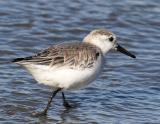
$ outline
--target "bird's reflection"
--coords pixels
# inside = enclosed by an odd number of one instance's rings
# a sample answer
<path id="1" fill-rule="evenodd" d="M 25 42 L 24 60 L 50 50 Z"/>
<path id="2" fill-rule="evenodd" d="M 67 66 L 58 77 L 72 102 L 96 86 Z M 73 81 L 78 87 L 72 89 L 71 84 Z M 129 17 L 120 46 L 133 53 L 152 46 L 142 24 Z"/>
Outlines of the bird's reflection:
<path id="1" fill-rule="evenodd" d="M 75 103 L 75 101 L 73 105 L 73 101 L 71 105 L 73 107 L 69 108 L 66 108 L 62 110 L 60 115 L 61 121 L 59 124 L 64 124 L 65 123 L 67 118 L 69 117 L 70 118 L 77 118 L 75 117 L 73 112 L 77 110 L 75 109 L 81 105 L 79 103 Z"/>
<path id="2" fill-rule="evenodd" d="M 38 117 L 38 122 L 35 124 L 47 124 L 49 122 L 53 122 L 54 123 L 55 122 L 57 124 L 67 124 L 67 119 L 68 121 L 67 117 L 68 118 L 72 120 L 73 119 L 78 121 L 79 120 L 76 115 L 75 117 L 74 115 L 74 111 L 76 111 L 76 108 L 81 105 L 78 103 L 73 102 L 75 103 L 70 105 L 72 105 L 72 107 L 70 108 L 65 108 L 58 113 L 60 114 L 59 117 L 61 119 L 57 119 L 57 116 L 54 120 L 54 117 L 52 118 L 49 117 L 49 115 L 43 116 Z"/>

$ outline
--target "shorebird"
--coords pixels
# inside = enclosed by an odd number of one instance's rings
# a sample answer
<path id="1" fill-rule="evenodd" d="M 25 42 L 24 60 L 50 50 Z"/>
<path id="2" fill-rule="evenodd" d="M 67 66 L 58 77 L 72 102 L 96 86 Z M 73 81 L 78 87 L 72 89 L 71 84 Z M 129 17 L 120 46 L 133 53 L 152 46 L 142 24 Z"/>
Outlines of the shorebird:
<path id="1" fill-rule="evenodd" d="M 74 90 L 78 89 L 83 88 L 90 83 L 95 80 L 102 70 L 105 61 L 104 57 L 111 49 L 115 49 L 115 50 L 125 54 L 133 58 L 136 58 L 136 56 L 132 54 L 117 43 L 116 36 L 115 34 L 107 30 L 103 29 L 97 29 L 99 30 L 95 30 L 91 31 L 86 37 L 85 36 L 82 42 L 69 42 L 63 43 L 56 45 L 54 45 L 32 56 L 27 57 L 23 58 L 17 58 L 12 61 L 13 62 L 22 66 L 26 68 L 32 75 L 38 83 L 40 83 L 53 87 L 54 90 L 51 96 L 45 109 L 41 112 L 40 112 L 33 114 L 37 116 L 42 115 L 46 115 L 51 103 L 53 98 L 55 97 L 57 93 L 61 91 L 62 92 L 63 104 L 66 107 L 71 107 L 69 103 L 67 101 L 64 94 L 64 91 L 69 90 Z"/>

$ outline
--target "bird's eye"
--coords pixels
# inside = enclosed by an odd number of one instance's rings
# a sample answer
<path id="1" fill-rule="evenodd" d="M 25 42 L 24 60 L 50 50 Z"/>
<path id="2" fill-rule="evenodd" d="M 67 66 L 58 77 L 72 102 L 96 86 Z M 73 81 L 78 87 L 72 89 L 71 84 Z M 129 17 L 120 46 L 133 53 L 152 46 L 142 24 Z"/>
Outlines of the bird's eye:
<path id="1" fill-rule="evenodd" d="M 110 37 L 109 40 L 110 41 L 112 42 L 114 39 L 113 37 Z"/>

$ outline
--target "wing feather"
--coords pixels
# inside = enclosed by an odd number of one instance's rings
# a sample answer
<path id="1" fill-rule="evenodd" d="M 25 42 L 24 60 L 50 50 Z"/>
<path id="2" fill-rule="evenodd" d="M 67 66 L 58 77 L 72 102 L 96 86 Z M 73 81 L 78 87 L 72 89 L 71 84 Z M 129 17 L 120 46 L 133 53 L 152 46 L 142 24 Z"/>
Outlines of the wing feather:
<path id="1" fill-rule="evenodd" d="M 100 50 L 100 49 L 93 45 L 86 43 L 81 43 L 77 42 L 75 43 L 65 43 L 57 45 L 52 46 L 45 50 L 33 56 L 24 58 L 22 59 L 18 59 L 20 60 L 15 63 L 22 64 L 33 64 L 48 65 L 52 67 L 54 66 L 55 67 L 64 66 L 68 66 L 72 68 L 76 67 L 83 68 L 89 67 L 90 68 L 92 67 L 97 58 L 97 54 L 99 56 L 101 51 Z"/>

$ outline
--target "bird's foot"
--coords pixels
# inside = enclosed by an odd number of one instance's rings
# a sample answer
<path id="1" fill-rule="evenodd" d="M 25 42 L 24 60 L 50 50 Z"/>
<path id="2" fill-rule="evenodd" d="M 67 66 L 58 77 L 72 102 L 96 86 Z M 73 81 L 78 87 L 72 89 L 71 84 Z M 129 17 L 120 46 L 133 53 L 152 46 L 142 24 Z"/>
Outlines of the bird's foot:
<path id="1" fill-rule="evenodd" d="M 46 116 L 47 114 L 47 110 L 43 110 L 45 111 L 38 112 L 34 112 L 33 111 L 32 116 L 37 117 L 42 116 Z"/>
<path id="2" fill-rule="evenodd" d="M 72 108 L 74 107 L 67 102 L 64 102 L 63 105 L 64 107 L 68 108 Z"/>

